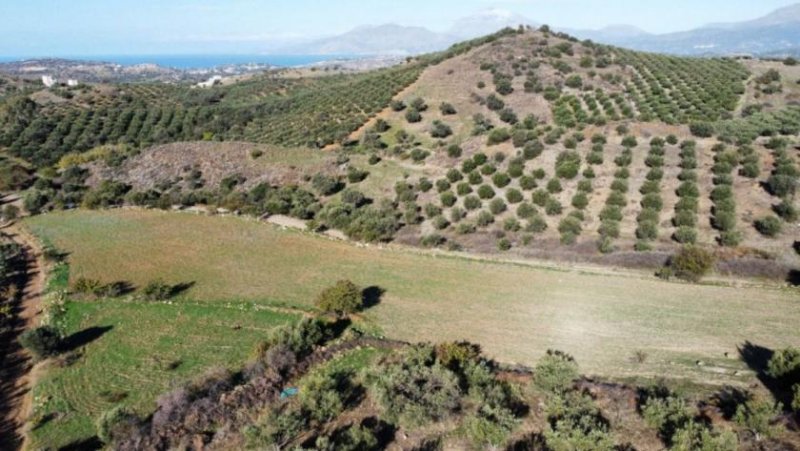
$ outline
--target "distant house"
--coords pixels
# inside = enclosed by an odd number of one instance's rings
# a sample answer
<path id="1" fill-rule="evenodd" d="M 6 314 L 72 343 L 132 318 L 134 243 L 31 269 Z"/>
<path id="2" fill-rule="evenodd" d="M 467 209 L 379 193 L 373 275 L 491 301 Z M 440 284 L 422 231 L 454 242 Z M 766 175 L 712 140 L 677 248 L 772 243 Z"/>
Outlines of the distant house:
<path id="1" fill-rule="evenodd" d="M 222 83 L 223 77 L 218 75 L 215 75 L 204 82 L 198 83 L 197 87 L 204 88 L 208 88 Z"/>
<path id="2" fill-rule="evenodd" d="M 53 77 L 48 75 L 44 75 L 43 77 L 42 75 L 42 82 L 45 86 L 49 88 L 54 86 L 57 84 L 57 80 Z"/>
<path id="3" fill-rule="evenodd" d="M 78 80 L 73 79 L 69 79 L 67 82 L 67 86 L 72 87 L 78 86 L 79 84 Z"/>

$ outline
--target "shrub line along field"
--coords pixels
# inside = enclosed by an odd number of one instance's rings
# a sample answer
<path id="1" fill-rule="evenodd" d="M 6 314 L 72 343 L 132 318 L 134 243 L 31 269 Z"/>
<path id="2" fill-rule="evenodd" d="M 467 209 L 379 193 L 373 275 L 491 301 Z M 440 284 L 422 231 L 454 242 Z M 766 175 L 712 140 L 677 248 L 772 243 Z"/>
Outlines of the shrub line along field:
<path id="1" fill-rule="evenodd" d="M 337 279 L 349 278 L 364 286 L 377 286 L 387 291 L 380 304 L 365 314 L 389 337 L 413 341 L 470 339 L 483 345 L 489 354 L 504 361 L 530 364 L 549 347 L 574 353 L 588 373 L 612 377 L 669 375 L 706 383 L 744 383 L 750 374 L 737 358 L 737 347 L 748 341 L 774 349 L 797 342 L 796 324 L 800 317 L 797 290 L 692 285 L 669 283 L 653 279 L 546 270 L 513 264 L 456 258 L 432 257 L 417 253 L 364 247 L 232 217 L 213 217 L 146 211 L 119 210 L 102 212 L 66 212 L 35 217 L 26 222 L 36 234 L 69 252 L 73 278 L 84 276 L 107 282 L 125 280 L 139 287 L 158 277 L 170 283 L 195 282 L 184 298 L 211 305 L 230 300 L 249 301 L 271 305 L 277 300 L 289 305 L 309 306 L 317 292 Z M 631 356 L 639 349 L 650 355 L 645 363 L 632 363 Z"/>

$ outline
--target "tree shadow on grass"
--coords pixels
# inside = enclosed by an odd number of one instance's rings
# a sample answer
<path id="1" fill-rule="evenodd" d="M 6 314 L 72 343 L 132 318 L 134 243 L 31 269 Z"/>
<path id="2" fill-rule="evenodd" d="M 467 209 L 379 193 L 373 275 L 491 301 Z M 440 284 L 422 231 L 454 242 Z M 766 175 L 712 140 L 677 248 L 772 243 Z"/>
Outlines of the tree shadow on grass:
<path id="1" fill-rule="evenodd" d="M 792 286 L 796 286 L 794 287 L 800 286 L 800 270 L 790 270 L 787 278 L 787 282 Z"/>
<path id="2" fill-rule="evenodd" d="M 98 339 L 106 333 L 113 329 L 113 326 L 104 326 L 100 327 L 91 327 L 75 333 L 64 339 L 61 348 L 62 352 L 69 352 L 84 346 Z"/>
<path id="3" fill-rule="evenodd" d="M 73 442 L 64 446 L 58 449 L 60 451 L 90 451 L 101 450 L 104 446 L 101 440 L 96 436 L 92 437 Z"/>
<path id="4" fill-rule="evenodd" d="M 182 294 L 192 288 L 197 282 L 192 281 L 190 282 L 186 282 L 177 284 L 172 286 L 169 295 L 170 298 L 172 298 Z"/>
<path id="5" fill-rule="evenodd" d="M 717 406 L 725 419 L 731 421 L 735 415 L 738 407 L 751 399 L 752 395 L 746 390 L 736 387 L 725 386 L 711 397 L 713 403 Z"/>
<path id="6" fill-rule="evenodd" d="M 748 366 L 752 370 L 756 372 L 758 378 L 761 382 L 770 392 L 776 401 L 781 402 L 785 409 L 792 405 L 792 396 L 791 387 L 788 387 L 780 381 L 767 374 L 768 363 L 775 353 L 774 350 L 754 344 L 747 340 L 738 350 L 741 358 Z"/>
<path id="7" fill-rule="evenodd" d="M 379 305 L 382 297 L 385 293 L 387 291 L 380 287 L 376 286 L 370 286 L 362 290 L 363 308 L 366 309 Z"/>

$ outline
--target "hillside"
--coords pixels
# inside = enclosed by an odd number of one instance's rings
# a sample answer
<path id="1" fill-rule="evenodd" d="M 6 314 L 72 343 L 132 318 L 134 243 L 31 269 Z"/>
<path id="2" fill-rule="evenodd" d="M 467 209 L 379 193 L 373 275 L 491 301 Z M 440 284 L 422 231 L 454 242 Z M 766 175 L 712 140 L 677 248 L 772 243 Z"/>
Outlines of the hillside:
<path id="1" fill-rule="evenodd" d="M 3 229 L 0 233 L 0 333 L 15 338 L 36 361 L 36 382 L 4 427 L 33 449 L 318 449 L 322 450 L 529 449 L 560 451 L 796 449 L 800 406 L 800 351 L 796 350 L 800 272 L 800 70 L 795 61 L 676 57 L 596 44 L 549 30 L 520 27 L 469 41 L 383 69 L 355 73 L 317 68 L 268 72 L 204 88 L 185 83 L 102 83 L 50 88 L 7 77 L 0 90 L 0 173 Z M 19 327 L 18 313 L 24 299 L 33 300 L 39 327 Z M 10 378 L 0 397 L 20 396 Z M 48 281 L 31 291 L 27 281 L 36 275 Z"/>
<path id="2" fill-rule="evenodd" d="M 347 231 L 361 212 L 378 208 L 385 224 L 373 239 L 486 253 L 510 251 L 525 257 L 587 260 L 616 265 L 658 267 L 683 244 L 698 244 L 716 250 L 723 271 L 748 276 L 788 278 L 800 259 L 795 251 L 797 155 L 794 138 L 800 127 L 798 66 L 748 60 L 682 58 L 642 53 L 577 41 L 566 35 L 519 29 L 455 47 L 450 52 L 422 57 L 393 68 L 355 75 L 285 78 L 276 73 L 206 90 L 156 84 L 83 87 L 75 92 L 44 91 L 6 102 L 2 139 L 11 153 L 41 166 L 104 143 L 122 143 L 125 150 L 99 152 L 112 169 L 92 166 L 91 185 L 97 190 L 100 179 L 111 178 L 133 190 L 171 199 L 202 199 L 238 210 L 242 205 L 215 191 L 226 180 L 236 190 L 250 190 L 263 181 L 280 186 L 279 180 L 261 177 L 249 161 L 257 158 L 242 149 L 238 159 L 194 170 L 209 177 L 202 184 L 177 184 L 201 158 L 147 145 L 199 139 L 344 149 L 338 170 L 291 181 L 316 194 L 314 211 L 304 211 L 302 219 L 314 219 L 312 226 Z M 346 184 L 357 192 L 364 177 L 376 196 L 366 210 L 359 202 L 346 218 L 330 216 L 345 197 L 337 194 Z M 56 191 L 42 199 L 70 204 L 76 196 Z M 773 210 L 783 218 L 765 233 L 761 222 L 774 222 Z M 392 219 L 383 201 L 394 203 L 398 216 Z M 755 138 L 777 134 L 788 134 L 785 140 Z M 63 168 L 87 158 L 61 161 Z M 786 173 L 790 187 L 777 187 Z"/>

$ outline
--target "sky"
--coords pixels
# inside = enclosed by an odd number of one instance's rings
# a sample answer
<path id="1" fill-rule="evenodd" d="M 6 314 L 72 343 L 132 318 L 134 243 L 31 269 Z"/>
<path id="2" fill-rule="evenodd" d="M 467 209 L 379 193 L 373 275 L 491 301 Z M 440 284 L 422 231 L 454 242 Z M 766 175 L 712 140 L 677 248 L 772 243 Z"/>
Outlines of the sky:
<path id="1" fill-rule="evenodd" d="M 712 22 L 729 22 L 753 19 L 799 0 L 446 0 L 0 0 L 0 56 L 72 56 L 138 54 L 223 53 L 266 53 L 292 41 L 342 33 L 360 25 L 391 23 L 422 26 L 435 31 L 446 31 L 457 19 L 489 9 L 499 8 L 523 15 L 535 22 L 570 28 L 595 29 L 617 24 L 634 25 L 654 34 L 691 29 Z"/>

